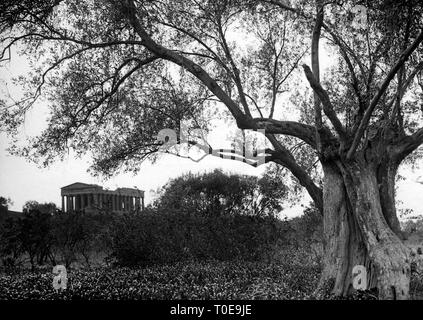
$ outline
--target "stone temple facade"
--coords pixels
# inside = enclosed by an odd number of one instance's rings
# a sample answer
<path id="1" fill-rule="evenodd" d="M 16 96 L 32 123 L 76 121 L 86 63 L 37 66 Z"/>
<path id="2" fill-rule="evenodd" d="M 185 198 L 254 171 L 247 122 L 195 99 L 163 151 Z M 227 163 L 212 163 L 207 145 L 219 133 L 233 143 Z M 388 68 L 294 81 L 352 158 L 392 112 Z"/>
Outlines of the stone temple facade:
<path id="1" fill-rule="evenodd" d="M 118 188 L 115 190 L 106 190 L 98 185 L 77 182 L 61 188 L 62 204 L 62 211 L 65 212 L 75 211 L 96 212 L 106 211 L 119 213 L 128 212 L 138 212 L 144 210 L 144 191 L 132 188 Z"/>

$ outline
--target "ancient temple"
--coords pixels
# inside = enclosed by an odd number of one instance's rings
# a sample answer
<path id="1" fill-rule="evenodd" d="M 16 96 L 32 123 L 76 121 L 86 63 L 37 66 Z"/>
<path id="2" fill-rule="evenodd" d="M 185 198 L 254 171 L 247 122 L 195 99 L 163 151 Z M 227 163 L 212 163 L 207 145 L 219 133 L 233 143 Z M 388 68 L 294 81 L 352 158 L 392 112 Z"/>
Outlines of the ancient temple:
<path id="1" fill-rule="evenodd" d="M 62 211 L 65 212 L 75 211 L 96 212 L 107 211 L 119 213 L 124 212 L 138 212 L 144 209 L 144 191 L 133 188 L 118 188 L 115 190 L 106 190 L 101 186 L 93 184 L 88 184 L 77 182 L 61 188 L 62 204 Z"/>

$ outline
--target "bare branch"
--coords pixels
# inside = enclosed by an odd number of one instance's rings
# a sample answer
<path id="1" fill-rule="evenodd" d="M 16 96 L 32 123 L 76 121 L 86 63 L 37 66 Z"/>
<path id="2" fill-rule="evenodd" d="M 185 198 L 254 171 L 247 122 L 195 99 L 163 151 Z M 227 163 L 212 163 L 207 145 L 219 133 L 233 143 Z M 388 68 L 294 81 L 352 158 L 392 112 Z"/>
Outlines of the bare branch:
<path id="1" fill-rule="evenodd" d="M 251 100 L 255 106 L 261 117 L 262 118 L 264 117 L 262 112 L 255 99 L 250 96 L 251 95 L 245 94 L 245 96 Z"/>
<path id="2" fill-rule="evenodd" d="M 325 114 L 329 119 L 334 127 L 341 141 L 341 143 L 345 143 L 346 139 L 346 133 L 344 128 L 342 124 L 338 118 L 335 112 L 329 97 L 327 93 L 320 84 L 315 78 L 312 72 L 308 66 L 304 64 L 303 67 L 306 76 L 310 84 L 314 91 L 318 96 L 323 106 L 323 110 Z"/>
<path id="3" fill-rule="evenodd" d="M 372 114 L 380 99 L 387 89 L 391 81 L 401 67 L 409 57 L 420 44 L 423 40 L 423 29 L 418 36 L 410 46 L 401 54 L 399 58 L 386 77 L 376 95 L 374 96 L 361 121 L 351 146 L 347 154 L 347 159 L 350 159 L 355 152 L 366 129 L 370 120 Z"/>
<path id="4" fill-rule="evenodd" d="M 423 70 L 423 62 L 420 62 L 414 69 L 408 77 L 404 82 L 404 83 L 398 90 L 397 94 L 394 96 L 389 104 L 389 109 L 395 101 L 397 102 L 394 109 L 392 110 L 391 117 L 391 123 L 393 123 L 398 112 L 399 112 L 400 102 L 405 94 L 408 88 L 411 84 L 414 78 L 419 72 Z"/>
<path id="5" fill-rule="evenodd" d="M 229 47 L 227 43 L 225 35 L 222 29 L 222 25 L 220 19 L 218 19 L 218 23 L 217 24 L 219 33 L 221 40 L 222 45 L 227 59 L 228 59 L 233 70 L 233 72 L 235 84 L 237 88 L 240 99 L 241 104 L 243 105 L 244 111 L 247 116 L 251 117 L 251 114 L 246 100 L 245 95 L 240 76 L 239 70 L 236 65 L 231 54 Z"/>

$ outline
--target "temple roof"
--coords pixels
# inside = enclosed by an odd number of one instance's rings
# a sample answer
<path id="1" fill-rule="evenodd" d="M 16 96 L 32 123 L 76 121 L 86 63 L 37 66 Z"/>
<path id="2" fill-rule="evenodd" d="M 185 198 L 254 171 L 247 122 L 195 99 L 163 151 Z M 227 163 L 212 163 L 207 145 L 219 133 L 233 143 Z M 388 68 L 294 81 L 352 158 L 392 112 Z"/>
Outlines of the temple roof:
<path id="1" fill-rule="evenodd" d="M 69 195 L 83 193 L 91 193 L 114 194 L 119 194 L 133 196 L 143 196 L 145 191 L 135 188 L 130 188 L 124 187 L 118 188 L 114 190 L 103 189 L 103 187 L 95 184 L 89 184 L 78 182 L 76 182 L 69 185 L 65 186 L 61 188 L 61 195 Z"/>
<path id="2" fill-rule="evenodd" d="M 89 184 L 78 182 L 76 182 L 69 185 L 65 186 L 61 188 L 62 190 L 65 189 L 78 189 L 93 188 L 97 188 L 102 189 L 102 187 L 98 185 L 94 184 Z"/>

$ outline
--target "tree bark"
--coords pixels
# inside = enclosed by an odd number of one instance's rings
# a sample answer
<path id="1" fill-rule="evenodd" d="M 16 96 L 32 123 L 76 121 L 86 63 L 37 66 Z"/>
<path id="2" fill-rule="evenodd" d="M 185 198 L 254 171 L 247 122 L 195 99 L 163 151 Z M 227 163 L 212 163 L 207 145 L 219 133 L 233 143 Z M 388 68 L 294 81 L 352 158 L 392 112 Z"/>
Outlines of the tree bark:
<path id="1" fill-rule="evenodd" d="M 380 169 L 377 165 L 361 160 L 354 160 L 347 163 L 333 162 L 323 164 L 324 174 L 324 244 L 325 252 L 323 260 L 323 270 L 318 290 L 324 290 L 341 297 L 353 293 L 353 268 L 360 265 L 365 267 L 367 272 L 367 289 L 377 288 L 379 299 L 408 299 L 409 294 L 410 269 L 407 249 L 398 236 L 399 224 L 396 215 L 393 195 L 396 168 L 391 166 L 391 170 Z M 382 187 L 379 182 L 388 180 L 393 184 Z"/>

